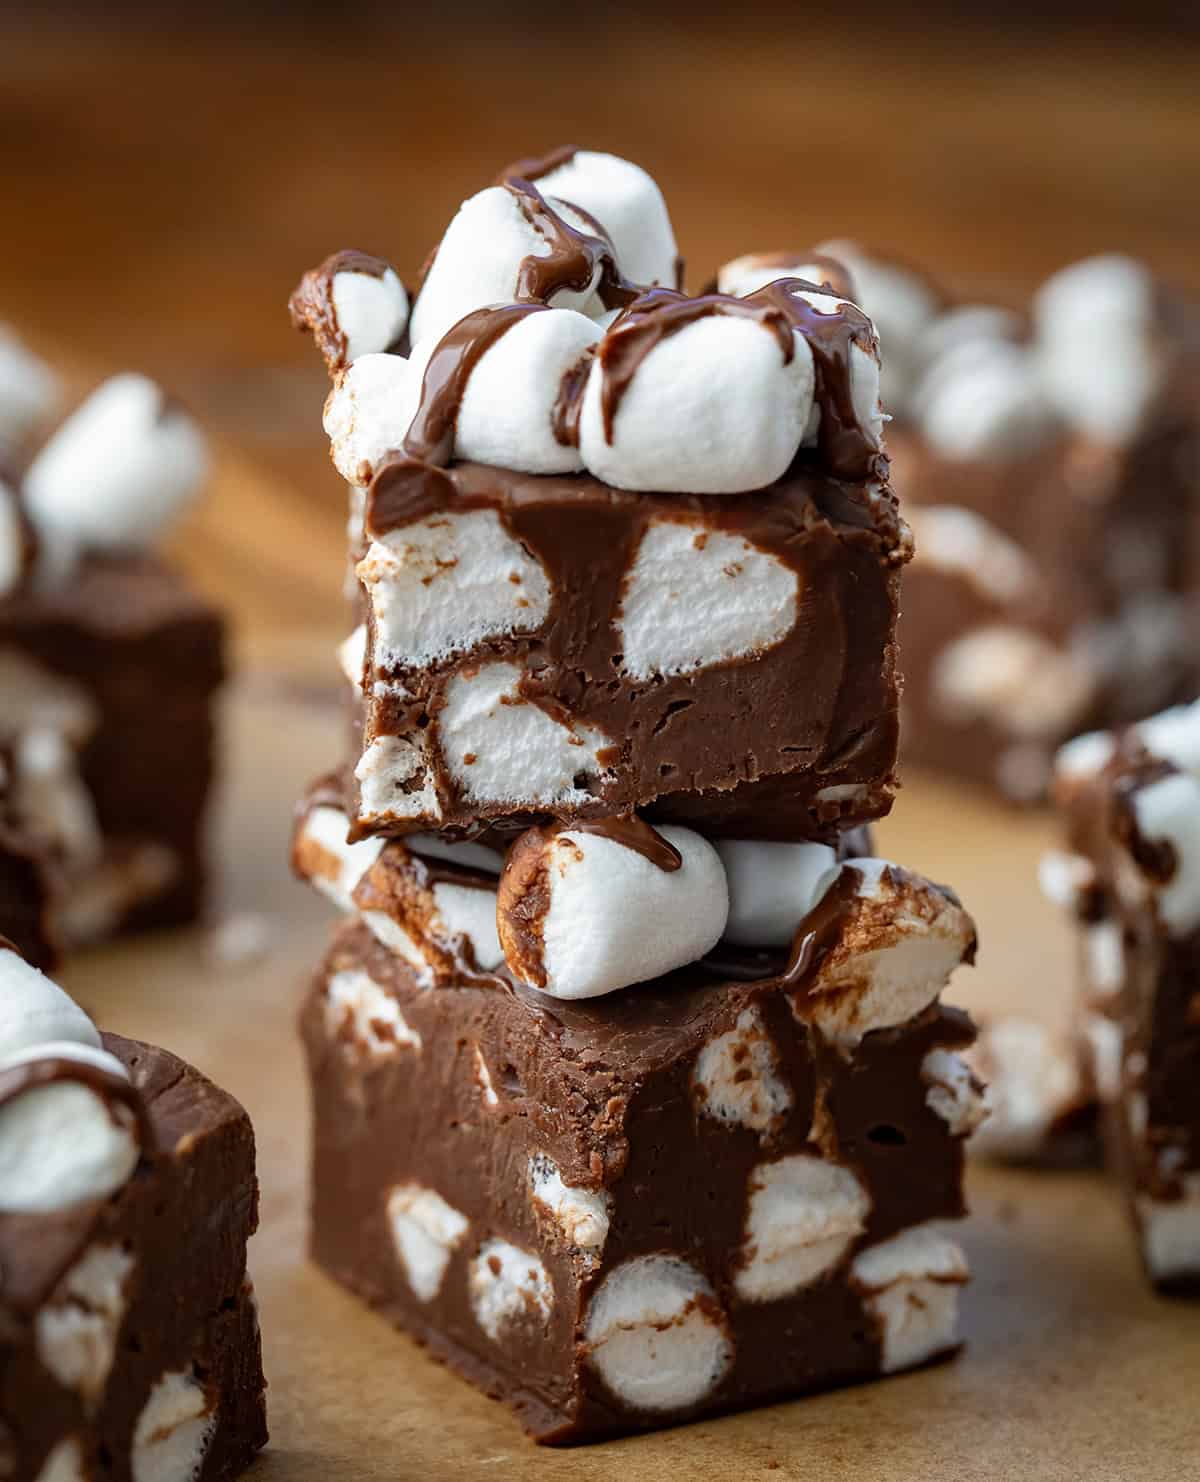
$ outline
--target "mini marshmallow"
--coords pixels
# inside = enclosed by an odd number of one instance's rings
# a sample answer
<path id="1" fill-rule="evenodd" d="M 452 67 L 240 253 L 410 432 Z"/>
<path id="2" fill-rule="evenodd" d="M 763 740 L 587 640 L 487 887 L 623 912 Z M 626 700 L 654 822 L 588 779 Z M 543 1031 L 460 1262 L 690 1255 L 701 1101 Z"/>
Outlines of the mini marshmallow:
<path id="1" fill-rule="evenodd" d="M 1075 737 L 1058 749 L 1055 759 L 1055 776 L 1062 781 L 1081 781 L 1096 775 L 1106 767 L 1116 754 L 1116 740 L 1110 732 L 1091 732 Z"/>
<path id="2" fill-rule="evenodd" d="M 553 420 L 566 376 L 578 367 L 601 337 L 600 327 L 584 314 L 568 309 L 551 309 L 523 316 L 489 345 L 470 372 L 458 411 L 453 454 L 458 458 L 534 474 L 577 473 L 584 465 L 578 449 L 557 440 Z M 421 374 L 437 344 L 425 341 L 414 349 L 411 363 L 414 376 Z"/>
<path id="3" fill-rule="evenodd" d="M 751 840 L 717 840 L 715 846 L 725 869 L 729 889 L 730 907 L 724 938 L 737 945 L 762 948 L 789 946 L 800 922 L 822 899 L 842 869 L 834 849 L 819 843 L 786 843 Z"/>
<path id="4" fill-rule="evenodd" d="M 330 440 L 333 464 L 344 479 L 356 486 L 368 485 L 388 453 L 401 449 L 419 403 L 421 384 L 402 356 L 381 353 L 363 355 L 337 377 L 324 406 L 323 427 Z"/>
<path id="5" fill-rule="evenodd" d="M 61 386 L 59 380 L 45 363 L 26 348 L 10 330 L 0 326 L 0 447 L 18 448 L 27 438 L 50 420 L 61 402 Z"/>
<path id="6" fill-rule="evenodd" d="M 332 278 L 330 297 L 338 332 L 345 342 L 345 364 L 351 364 L 365 354 L 384 352 L 402 335 L 408 321 L 409 305 L 407 292 L 394 270 L 388 267 L 380 274 L 346 268 L 336 271 Z"/>
<path id="7" fill-rule="evenodd" d="M 357 690 L 362 691 L 368 641 L 367 624 L 361 624 L 338 646 L 337 653 L 339 667 L 347 681 Z"/>
<path id="8" fill-rule="evenodd" d="M 116 1245 L 93 1245 L 62 1279 L 55 1304 L 42 1307 L 35 1316 L 34 1331 L 39 1360 L 63 1387 L 78 1392 L 88 1412 L 93 1413 L 104 1392 L 115 1356 L 117 1336 L 127 1308 L 126 1284 L 134 1266 L 133 1256 Z"/>
<path id="9" fill-rule="evenodd" d="M 329 806 L 317 806 L 309 810 L 298 823 L 293 846 L 293 861 L 296 871 L 343 911 L 353 910 L 352 896 L 355 886 L 380 855 L 385 843 L 382 838 L 366 838 L 354 844 L 348 844 L 349 819 L 342 810 Z"/>
<path id="10" fill-rule="evenodd" d="M 983 1158 L 1006 1162 L 1021 1162 L 1036 1158 L 1043 1150 L 1054 1127 L 1080 1105 L 1084 1092 L 1077 1055 L 1072 1044 L 1040 1023 L 1009 1017 L 985 1025 L 975 1046 L 966 1052 L 968 1062 L 986 1084 L 985 1101 L 989 1117 L 971 1141 L 970 1152 Z"/>
<path id="11" fill-rule="evenodd" d="M 617 623 L 625 672 L 635 678 L 686 673 L 714 664 L 760 655 L 783 640 L 795 626 L 799 594 L 799 576 L 776 555 L 757 547 L 746 539 L 697 523 L 658 519 L 647 526 L 626 578 Z"/>
<path id="12" fill-rule="evenodd" d="M 16 1054 L 39 1046 L 46 1042 L 68 1042 L 101 1051 L 102 1043 L 99 1033 L 91 1020 L 57 984 L 27 962 L 13 949 L 0 946 L 0 1066 Z"/>
<path id="13" fill-rule="evenodd" d="M 840 934 L 803 988 L 791 995 L 794 1014 L 846 1048 L 857 1044 L 865 1033 L 906 1023 L 934 1002 L 958 965 L 972 959 L 975 943 L 974 923 L 958 903 L 929 882 L 879 859 L 850 859 L 842 867 L 859 875 L 856 895 L 845 911 Z"/>
<path id="14" fill-rule="evenodd" d="M 544 1331 L 554 1307 L 554 1288 L 544 1265 L 537 1256 L 500 1239 L 492 1239 L 485 1242 L 469 1265 L 467 1284 L 473 1312 L 481 1328 L 493 1342 L 502 1342 L 509 1327 L 520 1324 Z"/>
<path id="15" fill-rule="evenodd" d="M 949 309 L 930 322 L 920 335 L 918 342 L 919 360 L 928 368 L 937 366 L 945 356 L 952 355 L 960 346 L 981 341 L 1016 343 L 1022 336 L 1022 322 L 1017 314 L 997 306 L 964 304 Z"/>
<path id="16" fill-rule="evenodd" d="M 814 376 L 812 356 L 802 336 L 795 335 L 792 359 L 785 363 L 777 336 L 757 320 L 713 313 L 692 322 L 660 341 L 639 365 L 616 410 L 610 443 L 603 414 L 604 346 L 593 363 L 584 394 L 580 422 L 580 449 L 585 467 L 596 477 L 627 490 L 729 494 L 766 487 L 784 474 L 797 453 L 813 404 Z M 622 333 L 619 324 L 609 336 Z"/>
<path id="17" fill-rule="evenodd" d="M 1154 1281 L 1169 1281 L 1200 1276 L 1200 1176 L 1193 1174 L 1184 1180 L 1183 1198 L 1160 1202 L 1143 1196 L 1136 1201 L 1135 1208 L 1146 1266 Z"/>
<path id="18" fill-rule="evenodd" d="M 783 278 L 795 278 L 820 286 L 830 280 L 831 264 L 808 258 L 804 255 L 776 252 L 746 254 L 723 265 L 718 271 L 717 288 L 718 293 L 739 297 L 746 297 Z"/>
<path id="19" fill-rule="evenodd" d="M 1095 884 L 1095 871 L 1089 860 L 1083 856 L 1059 850 L 1048 850 L 1041 856 L 1038 869 L 1039 886 L 1043 895 L 1054 904 L 1073 913 L 1077 911 L 1086 894 Z"/>
<path id="20" fill-rule="evenodd" d="M 0 478 L 0 599 L 7 597 L 16 589 L 25 572 L 27 553 L 25 531 L 16 493 Z"/>
<path id="21" fill-rule="evenodd" d="M 103 853 L 103 838 L 91 793 L 80 775 L 76 749 L 59 730 L 39 726 L 20 734 L 14 747 L 12 802 L 23 826 L 57 852 L 66 868 L 74 873 L 99 866 Z"/>
<path id="22" fill-rule="evenodd" d="M 615 248 L 619 268 L 626 278 L 638 285 L 676 287 L 679 254 L 665 201 L 656 181 L 640 166 L 610 154 L 579 150 L 566 162 L 536 180 L 539 190 L 580 208 L 601 224 Z"/>
<path id="23" fill-rule="evenodd" d="M 1121 1025 L 1103 1013 L 1087 1012 L 1082 1016 L 1081 1035 L 1097 1096 L 1102 1103 L 1113 1103 L 1120 1099 L 1124 1083 L 1125 1039 Z"/>
<path id="24" fill-rule="evenodd" d="M 432 260 L 411 313 L 410 326 L 413 345 L 436 342 L 461 319 L 479 308 L 516 301 L 522 263 L 528 258 L 549 256 L 552 244 L 529 219 L 518 196 L 502 185 L 482 190 L 464 202 L 446 230 Z M 562 289 L 550 299 L 555 307 L 586 311 L 595 303 L 594 290 L 599 274 L 598 264 L 588 284 L 582 290 Z M 547 191 L 542 191 L 548 207 L 573 227 L 593 236 L 595 227 Z"/>
<path id="25" fill-rule="evenodd" d="M 34 1482 L 91 1482 L 84 1470 L 83 1450 L 78 1439 L 72 1436 L 58 1442 L 50 1452 Z"/>
<path id="26" fill-rule="evenodd" d="M 883 1372 L 890 1373 L 919 1365 L 957 1345 L 958 1288 L 969 1279 L 967 1262 L 961 1249 L 931 1226 L 922 1224 L 904 1231 L 886 1241 L 863 1250 L 856 1256 L 851 1273 L 852 1284 L 860 1291 L 881 1332 Z"/>
<path id="27" fill-rule="evenodd" d="M 967 582 L 988 599 L 1001 604 L 1014 604 L 1033 595 L 1039 589 L 1040 579 L 1035 564 L 1023 548 L 975 512 L 958 506 L 943 505 L 912 508 L 907 515 L 914 537 L 917 564 L 955 576 Z"/>
<path id="28" fill-rule="evenodd" d="M 716 1389 L 732 1365 L 734 1352 L 725 1317 L 708 1280 L 693 1266 L 676 1256 L 656 1254 L 630 1259 L 609 1273 L 591 1299 L 583 1327 L 588 1359 L 614 1398 L 630 1411 L 655 1414 L 681 1410 L 701 1402 Z"/>
<path id="29" fill-rule="evenodd" d="M 445 766 L 466 801 L 477 803 L 504 803 L 546 808 L 589 801 L 589 783 L 602 778 L 606 769 L 600 755 L 612 746 L 611 739 L 595 727 L 567 723 L 527 699 L 520 693 L 521 668 L 513 662 L 495 662 L 457 671 L 446 686 L 443 706 L 437 716 L 437 740 Z"/>
<path id="30" fill-rule="evenodd" d="M 355 777 L 360 785 L 360 811 L 367 822 L 374 824 L 414 818 L 436 822 L 441 816 L 441 808 L 428 766 L 424 733 L 404 737 L 387 735 L 369 741 L 355 767 Z"/>
<path id="31" fill-rule="evenodd" d="M 531 829 L 512 847 L 500 886 L 497 910 L 500 939 L 510 971 L 522 981 L 562 999 L 592 998 L 652 979 L 700 958 L 721 939 L 728 913 L 728 893 L 721 860 L 708 840 L 686 828 L 665 825 L 656 832 L 680 854 L 681 866 L 670 872 L 613 837 L 569 829 L 553 832 Z M 538 920 L 529 919 L 533 901 L 546 903 Z"/>
<path id="32" fill-rule="evenodd" d="M 1148 750 L 1154 755 L 1169 761 L 1181 770 L 1200 777 L 1200 700 L 1189 705 L 1176 706 L 1140 722 L 1135 729 Z"/>
<path id="33" fill-rule="evenodd" d="M 155 544 L 195 495 L 207 472 L 208 456 L 204 441 L 193 421 L 167 401 L 161 389 L 143 375 L 123 374 L 108 380 L 64 422 L 32 461 L 23 484 L 26 507 L 35 527 L 51 542 L 104 551 L 143 550 Z"/>
<path id="34" fill-rule="evenodd" d="M 418 1052 L 423 1048 L 421 1035 L 409 1027 L 396 1001 L 363 971 L 348 969 L 337 972 L 329 978 L 325 992 L 325 1017 L 327 1031 L 331 1038 L 339 1038 L 349 1032 L 355 1047 L 373 1058 L 388 1055 L 402 1048 L 410 1048 Z"/>
<path id="35" fill-rule="evenodd" d="M 564 1183 L 557 1164 L 547 1155 L 538 1153 L 530 1157 L 528 1169 L 531 1198 L 537 1211 L 542 1212 L 554 1223 L 558 1232 L 572 1248 L 594 1260 L 602 1253 L 609 1232 L 611 1199 L 605 1191 L 571 1186 Z"/>
<path id="36" fill-rule="evenodd" d="M 1054 410 L 1047 402 L 1035 357 L 1023 348 L 1002 340 L 967 341 L 944 355 L 918 390 L 920 430 L 931 446 L 947 459 L 982 460 L 1021 456 L 1037 448 L 1055 434 L 1058 424 Z"/>
<path id="37" fill-rule="evenodd" d="M 204 1386 L 189 1372 L 168 1372 L 158 1380 L 138 1418 L 133 1435 L 130 1465 L 133 1482 L 191 1482 L 201 1476 L 205 1458 L 217 1428 L 217 1416 Z"/>
<path id="38" fill-rule="evenodd" d="M 750 1176 L 747 1222 L 742 1249 L 742 1263 L 733 1283 L 739 1296 L 750 1302 L 779 1301 L 820 1280 L 835 1268 L 864 1229 L 872 1204 L 866 1191 L 850 1169 L 804 1153 L 757 1166 Z"/>
<path id="39" fill-rule="evenodd" d="M 1021 739 L 1050 739 L 1069 730 L 1089 708 L 1098 679 L 1083 655 L 1059 647 L 1034 630 L 1010 624 L 990 624 L 965 632 L 947 644 L 935 662 L 931 678 L 932 693 L 943 714 L 960 722 L 984 720 Z"/>
<path id="40" fill-rule="evenodd" d="M 1142 263 L 1114 254 L 1079 261 L 1046 280 L 1035 296 L 1033 309 L 1042 379 L 1048 396 L 1063 417 L 1090 436 L 1117 445 L 1128 443 L 1136 434 L 1164 381 L 1165 367 L 1155 339 L 1157 316 L 1154 279 Z"/>
<path id="41" fill-rule="evenodd" d="M 873 347 L 869 351 L 856 341 L 850 341 L 848 353 L 849 379 L 853 413 L 859 428 L 875 447 L 881 447 L 885 421 L 881 397 L 881 364 L 879 356 L 879 342 L 872 325 Z M 853 309 L 857 306 L 834 294 L 798 289 L 791 296 L 806 303 L 820 315 L 837 316 L 845 309 Z M 819 403 L 813 407 L 814 416 L 807 425 L 804 440 L 806 446 L 815 444 L 820 408 Z M 797 330 L 795 337 L 798 342 L 804 337 Z"/>
<path id="42" fill-rule="evenodd" d="M 374 541 L 356 571 L 371 601 L 375 624 L 372 660 L 376 672 L 429 666 L 457 654 L 468 653 L 491 639 L 535 631 L 548 619 L 552 591 L 544 567 L 506 529 L 496 509 L 443 512 L 388 532 Z"/>
<path id="43" fill-rule="evenodd" d="M 1111 998 L 1119 992 L 1125 981 L 1125 953 L 1122 927 L 1115 921 L 1105 921 L 1085 928 L 1083 936 L 1083 949 L 1085 984 L 1090 995 L 1101 998 Z"/>
<path id="44" fill-rule="evenodd" d="M 1154 885 L 1158 914 L 1171 936 L 1184 937 L 1200 926 L 1200 778 L 1184 773 L 1175 773 L 1137 789 L 1132 796 L 1132 805 L 1139 833 L 1147 840 L 1169 844 L 1174 856 L 1174 871 L 1165 883 Z"/>
<path id="45" fill-rule="evenodd" d="M 732 1029 L 709 1040 L 700 1050 L 691 1076 L 691 1090 L 698 1112 L 731 1126 L 743 1126 L 764 1136 L 779 1129 L 795 1102 L 790 1086 L 780 1075 L 778 1052 L 757 1008 L 751 1007 L 741 1011 Z"/>
<path id="46" fill-rule="evenodd" d="M 387 1198 L 387 1214 L 400 1264 L 416 1298 L 423 1303 L 431 1302 L 440 1290 L 451 1256 L 466 1236 L 469 1226 L 468 1219 L 433 1191 L 414 1183 L 394 1187 Z"/>
<path id="47" fill-rule="evenodd" d="M 969 1137 L 988 1117 L 983 1084 L 972 1072 L 970 1067 L 961 1056 L 945 1049 L 933 1049 L 926 1054 L 921 1067 L 921 1079 L 927 1088 L 925 1100 L 928 1107 L 946 1123 L 952 1137 Z"/>

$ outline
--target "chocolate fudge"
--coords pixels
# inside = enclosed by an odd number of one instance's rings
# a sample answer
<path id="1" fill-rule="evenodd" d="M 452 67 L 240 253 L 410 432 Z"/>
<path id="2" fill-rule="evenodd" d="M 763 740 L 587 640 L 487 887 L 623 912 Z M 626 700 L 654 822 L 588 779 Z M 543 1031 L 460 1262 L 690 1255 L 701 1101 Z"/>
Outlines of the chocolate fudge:
<path id="1" fill-rule="evenodd" d="M 662 194 L 644 170 L 611 156 L 569 149 L 512 166 L 458 211 L 412 299 L 382 259 L 340 252 L 305 277 L 292 300 L 293 319 L 313 335 L 334 381 L 324 414 L 336 468 L 352 487 L 350 536 L 356 630 L 339 651 L 351 707 L 350 750 L 301 803 L 293 839 L 293 868 L 345 916 L 301 1014 L 313 1092 L 313 1254 L 325 1270 L 467 1378 L 510 1404 L 536 1440 L 563 1444 L 652 1428 L 914 1367 L 955 1352 L 963 1254 L 933 1223 L 962 1215 L 962 1144 L 983 1118 L 982 1087 L 960 1054 L 974 1038 L 969 1019 L 938 1001 L 951 972 L 974 957 L 974 926 L 954 894 L 873 856 L 867 825 L 891 806 L 897 731 L 896 608 L 911 538 L 887 482 L 876 331 L 825 261 L 734 294 L 688 295 Z"/>
<path id="2" fill-rule="evenodd" d="M 1200 703 L 1170 710 L 1128 729 L 1079 737 L 1062 750 L 1057 763 L 1055 797 L 1064 819 L 1067 848 L 1046 860 L 1042 879 L 1051 895 L 1071 911 L 1080 932 L 1079 1038 L 1086 1069 L 1101 1104 L 1109 1161 L 1127 1197 L 1149 1278 L 1162 1289 L 1200 1295 Z"/>
<path id="3" fill-rule="evenodd" d="M 120 931 L 184 924 L 200 915 L 205 897 L 204 821 L 214 762 L 214 698 L 224 674 L 222 617 L 148 547 L 177 509 L 191 497 L 204 468 L 204 450 L 191 423 L 141 377 L 118 377 L 91 396 L 0 491 L 16 533 L 6 551 L 0 511 L 0 750 L 6 766 L 0 788 L 0 820 L 17 856 L 35 864 L 43 938 L 65 950 Z M 24 885 L 0 898 L 0 927 L 32 950 Z"/>
<path id="4" fill-rule="evenodd" d="M 258 1221 L 253 1131 L 242 1107 L 190 1067 L 161 1049 L 100 1033 L 65 995 L 5 944 L 0 945 L 0 1474 L 17 1482 L 184 1479 L 212 1482 L 238 1475 L 267 1441 L 257 1308 L 246 1268 L 246 1244 Z"/>
<path id="5" fill-rule="evenodd" d="M 1104 256 L 1076 264 L 1046 280 L 1023 311 L 953 300 L 919 272 L 844 242 L 824 249 L 840 255 L 853 281 L 847 291 L 876 319 L 884 348 L 883 392 L 894 421 L 887 437 L 895 481 L 914 531 L 916 557 L 906 576 L 902 637 L 905 659 L 904 727 L 908 760 L 987 784 L 1015 802 L 1044 798 L 1056 748 L 1075 734 L 1140 718 L 1193 692 L 1200 676 L 1194 640 L 1200 570 L 1189 557 L 1200 522 L 1200 315 L 1131 259 Z M 781 267 L 745 258 L 723 270 L 722 283 L 742 292 Z M 800 271 L 807 254 L 794 253 L 788 270 Z"/>

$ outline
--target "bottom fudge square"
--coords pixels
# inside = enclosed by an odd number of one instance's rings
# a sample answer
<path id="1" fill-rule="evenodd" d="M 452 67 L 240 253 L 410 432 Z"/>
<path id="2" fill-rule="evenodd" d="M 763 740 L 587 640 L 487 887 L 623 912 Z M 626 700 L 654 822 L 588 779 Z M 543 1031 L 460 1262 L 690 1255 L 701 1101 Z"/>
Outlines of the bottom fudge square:
<path id="1" fill-rule="evenodd" d="M 216 1482 L 239 1475 L 267 1440 L 257 1307 L 246 1269 L 246 1246 L 258 1220 L 254 1136 L 243 1108 L 190 1067 L 165 1051 L 107 1034 L 102 1036 L 69 998 L 0 939 L 0 1477 L 13 1482 Z"/>
<path id="2" fill-rule="evenodd" d="M 302 1013 L 315 1114 L 313 1253 L 325 1270 L 488 1394 L 508 1402 L 537 1441 L 564 1444 L 667 1425 L 914 1367 L 955 1350 L 957 1291 L 968 1275 L 962 1252 L 931 1222 L 962 1216 L 963 1141 L 981 1117 L 981 1088 L 957 1053 L 974 1039 L 969 1019 L 937 1001 L 950 972 L 973 953 L 972 921 L 951 896 L 891 865 L 859 861 L 860 895 L 835 888 L 823 906 L 822 949 L 799 965 L 723 947 L 703 961 L 599 1002 L 565 1002 L 478 967 L 435 979 L 380 939 L 367 912 L 341 926 Z M 880 927 L 879 901 L 894 901 L 894 920 Z"/>

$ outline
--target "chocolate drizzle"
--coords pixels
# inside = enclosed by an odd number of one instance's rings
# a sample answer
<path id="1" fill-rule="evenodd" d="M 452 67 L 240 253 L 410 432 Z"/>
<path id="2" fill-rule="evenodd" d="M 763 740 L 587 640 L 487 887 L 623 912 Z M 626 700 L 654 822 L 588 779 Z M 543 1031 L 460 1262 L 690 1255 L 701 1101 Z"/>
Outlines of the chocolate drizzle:
<path id="1" fill-rule="evenodd" d="M 672 873 L 681 868 L 682 860 L 680 852 L 655 829 L 635 814 L 626 814 L 577 821 L 552 831 L 582 833 L 606 838 L 640 854 L 662 871 Z"/>
<path id="2" fill-rule="evenodd" d="M 48 1085 L 73 1082 L 81 1084 L 91 1090 L 105 1103 L 124 1106 L 131 1114 L 138 1128 L 139 1140 L 144 1151 L 153 1146 L 152 1134 L 142 1097 L 131 1081 L 97 1065 L 63 1056 L 50 1056 L 21 1062 L 0 1071 L 0 1108 L 28 1092 Z"/>
<path id="3" fill-rule="evenodd" d="M 606 309 L 624 308 L 636 300 L 644 290 L 624 279 L 617 268 L 614 246 L 591 216 L 569 202 L 565 203 L 596 227 L 596 235 L 575 228 L 553 209 L 530 179 L 510 178 L 503 183 L 516 199 L 527 220 L 550 246 L 549 254 L 530 254 L 520 263 L 516 292 L 517 300 L 547 303 L 556 293 L 567 290 L 585 294 L 595 280 L 597 292 Z"/>
<path id="4" fill-rule="evenodd" d="M 559 147 L 541 156 L 525 157 L 511 163 L 496 177 L 495 184 L 504 185 L 516 180 L 535 181 L 570 163 L 579 151 L 578 146 L 568 145 Z"/>
<path id="5" fill-rule="evenodd" d="M 839 942 L 848 916 L 859 895 L 863 879 L 862 872 L 852 866 L 844 866 L 836 880 L 819 902 L 803 919 L 795 932 L 787 963 L 781 976 L 781 983 L 788 988 L 806 987 L 829 953 Z"/>
<path id="6" fill-rule="evenodd" d="M 316 268 L 306 272 L 289 300 L 289 312 L 293 325 L 302 332 L 311 332 L 330 372 L 344 369 L 347 363 L 347 341 L 338 321 L 333 301 L 333 282 L 338 273 L 348 272 L 382 279 L 389 270 L 389 264 L 377 257 L 354 249 L 348 249 L 332 254 Z"/>

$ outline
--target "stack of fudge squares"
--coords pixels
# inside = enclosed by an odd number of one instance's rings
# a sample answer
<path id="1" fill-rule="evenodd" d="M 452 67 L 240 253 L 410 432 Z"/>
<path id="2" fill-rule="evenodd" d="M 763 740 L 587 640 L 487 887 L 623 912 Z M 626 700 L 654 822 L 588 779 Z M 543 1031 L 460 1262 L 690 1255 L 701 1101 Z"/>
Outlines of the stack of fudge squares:
<path id="1" fill-rule="evenodd" d="M 905 760 L 988 785 L 1015 803 L 1044 799 L 1058 747 L 1079 733 L 1134 721 L 1194 694 L 1200 682 L 1196 635 L 1200 622 L 1200 312 L 1134 259 L 1109 254 L 1077 263 L 1047 278 L 1022 311 L 954 298 L 923 273 L 851 242 L 824 245 L 850 268 L 854 298 L 873 317 L 881 337 L 893 478 L 915 534 L 916 558 L 907 577 L 901 638 L 905 661 Z M 720 287 L 740 293 L 806 258 L 801 252 L 739 259 L 721 271 Z"/>
<path id="2" fill-rule="evenodd" d="M 195 424 L 152 381 L 129 373 L 105 382 L 63 419 L 58 381 L 17 339 L 0 331 L 0 792 L 0 926 L 30 960 L 46 965 L 60 952 L 124 930 L 181 924 L 198 916 L 204 900 L 203 819 L 213 771 L 213 699 L 223 676 L 224 625 L 218 612 L 195 594 L 154 549 L 196 494 L 207 469 L 207 449 Z"/>
<path id="3" fill-rule="evenodd" d="M 324 413 L 335 465 L 349 486 L 357 628 L 340 651 L 350 696 L 350 757 L 302 801 L 293 842 L 296 871 L 345 913 L 301 1013 L 314 1108 L 312 1251 L 325 1270 L 467 1379 L 510 1404 L 537 1440 L 564 1443 L 660 1426 L 912 1367 L 953 1352 L 964 1255 L 935 1222 L 963 1215 L 963 1142 L 981 1117 L 981 1088 L 959 1054 L 974 1038 L 969 1018 L 938 1000 L 950 974 L 974 955 L 974 925 L 953 893 L 872 855 L 868 826 L 891 806 L 897 738 L 896 615 L 910 537 L 887 481 L 876 334 L 865 313 L 836 290 L 843 269 L 825 258 L 746 293 L 688 296 L 663 195 L 640 167 L 607 155 L 569 149 L 513 165 L 458 210 L 411 297 L 392 267 L 360 252 L 341 252 L 304 277 L 291 302 L 294 321 L 314 336 L 334 382 Z"/>

